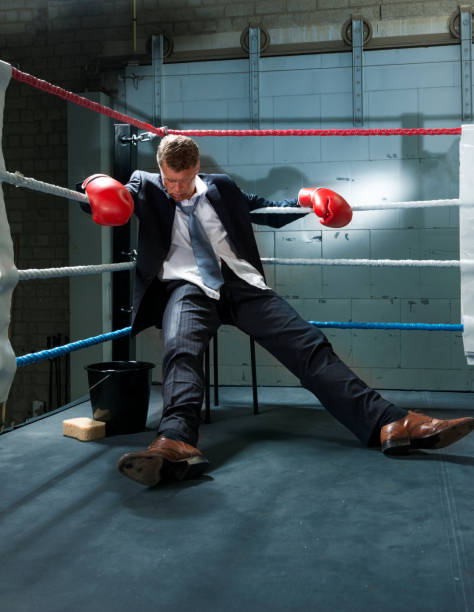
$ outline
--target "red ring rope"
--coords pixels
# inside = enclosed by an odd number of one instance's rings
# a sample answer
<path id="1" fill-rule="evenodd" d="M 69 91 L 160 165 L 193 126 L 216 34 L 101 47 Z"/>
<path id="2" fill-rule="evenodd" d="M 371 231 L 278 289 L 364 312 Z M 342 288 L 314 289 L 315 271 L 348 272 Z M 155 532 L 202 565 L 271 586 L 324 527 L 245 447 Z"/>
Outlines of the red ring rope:
<path id="1" fill-rule="evenodd" d="M 55 95 L 63 99 L 120 121 L 164 137 L 166 132 L 170 134 L 178 134 L 197 137 L 212 136 L 376 136 L 399 135 L 459 135 L 463 132 L 461 127 L 428 129 L 419 128 L 409 129 L 331 129 L 327 130 L 317 129 L 293 129 L 277 130 L 273 129 L 257 130 L 178 130 L 158 128 L 147 123 L 131 117 L 59 87 L 12 67 L 12 78 L 48 93 Z"/>
<path id="2" fill-rule="evenodd" d="M 65 100 L 87 108 L 123 122 L 157 134 L 164 137 L 164 130 L 153 126 L 145 122 L 130 117 L 124 114 L 92 101 L 35 77 L 29 74 L 20 71 L 12 66 L 12 78 L 48 93 L 55 95 Z"/>

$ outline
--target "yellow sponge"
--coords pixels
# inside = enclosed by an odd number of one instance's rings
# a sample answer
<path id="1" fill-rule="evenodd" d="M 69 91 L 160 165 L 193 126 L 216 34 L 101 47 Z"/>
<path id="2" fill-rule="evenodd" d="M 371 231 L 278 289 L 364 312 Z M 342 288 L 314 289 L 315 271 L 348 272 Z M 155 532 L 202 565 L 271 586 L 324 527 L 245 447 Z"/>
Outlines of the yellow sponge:
<path id="1" fill-rule="evenodd" d="M 90 441 L 99 439 L 105 437 L 106 433 L 104 422 L 98 421 L 85 417 L 80 417 L 69 419 L 63 421 L 63 435 L 75 438 L 81 441 Z"/>

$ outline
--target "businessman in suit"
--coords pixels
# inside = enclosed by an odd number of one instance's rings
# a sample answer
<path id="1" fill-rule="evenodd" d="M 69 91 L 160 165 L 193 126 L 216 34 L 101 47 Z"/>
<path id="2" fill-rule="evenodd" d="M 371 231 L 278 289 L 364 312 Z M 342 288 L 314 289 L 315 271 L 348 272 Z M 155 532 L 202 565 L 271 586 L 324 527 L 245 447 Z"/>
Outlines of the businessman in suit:
<path id="1" fill-rule="evenodd" d="M 197 447 L 203 392 L 203 352 L 221 323 L 231 323 L 250 335 L 293 373 L 305 388 L 314 393 L 329 412 L 367 445 L 379 444 L 386 455 L 406 453 L 412 449 L 441 448 L 453 443 L 474 429 L 474 418 L 442 420 L 398 408 L 369 387 L 337 357 L 324 334 L 299 316 L 297 312 L 267 285 L 252 227 L 251 211 L 263 207 L 288 207 L 311 206 L 324 225 L 340 228 L 350 222 L 352 214 L 349 204 L 337 193 L 323 188 L 302 189 L 297 199 L 270 202 L 259 196 L 246 194 L 226 175 L 200 174 L 199 148 L 190 137 L 169 135 L 161 140 L 157 154 L 159 173 L 135 171 L 125 186 L 104 175 L 93 175 L 84 182 L 95 222 L 106 225 L 121 225 L 135 212 L 140 222 L 132 326 L 132 335 L 152 325 L 163 328 L 163 412 L 156 438 L 146 450 L 127 453 L 119 459 L 118 468 L 122 474 L 144 485 L 154 486 L 163 480 L 193 478 L 205 472 L 208 461 Z M 280 227 L 296 218 L 293 214 L 266 216 L 265 224 Z"/>

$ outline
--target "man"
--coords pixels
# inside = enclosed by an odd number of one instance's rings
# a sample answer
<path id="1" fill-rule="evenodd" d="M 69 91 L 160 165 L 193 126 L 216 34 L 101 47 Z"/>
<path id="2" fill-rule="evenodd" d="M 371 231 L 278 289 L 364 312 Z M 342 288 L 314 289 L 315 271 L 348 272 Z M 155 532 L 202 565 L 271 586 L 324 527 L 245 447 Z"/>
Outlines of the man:
<path id="1" fill-rule="evenodd" d="M 182 136 L 165 136 L 158 147 L 157 158 L 160 174 L 135 171 L 125 187 L 110 177 L 95 175 L 84 182 L 95 222 L 108 225 L 119 225 L 126 222 L 134 210 L 140 221 L 132 329 L 132 335 L 152 325 L 163 328 L 163 412 L 156 438 L 147 450 L 128 453 L 119 458 L 118 468 L 122 474 L 144 485 L 153 486 L 165 479 L 193 478 L 203 473 L 209 463 L 197 447 L 203 392 L 202 354 L 221 322 L 229 322 L 250 335 L 299 378 L 303 387 L 313 392 L 332 415 L 348 428 L 365 444 L 380 443 L 385 455 L 406 453 L 413 449 L 441 448 L 453 443 L 474 429 L 474 418 L 439 420 L 396 407 L 370 388 L 339 359 L 321 331 L 301 318 L 291 306 L 267 286 L 252 229 L 250 211 L 267 206 L 312 206 L 325 226 L 342 227 L 351 221 L 352 213 L 349 205 L 342 197 L 328 189 L 302 189 L 297 199 L 275 202 L 242 192 L 229 176 L 200 174 L 199 149 L 192 139 Z M 284 214 L 264 222 L 278 228 L 292 220 L 293 216 Z"/>

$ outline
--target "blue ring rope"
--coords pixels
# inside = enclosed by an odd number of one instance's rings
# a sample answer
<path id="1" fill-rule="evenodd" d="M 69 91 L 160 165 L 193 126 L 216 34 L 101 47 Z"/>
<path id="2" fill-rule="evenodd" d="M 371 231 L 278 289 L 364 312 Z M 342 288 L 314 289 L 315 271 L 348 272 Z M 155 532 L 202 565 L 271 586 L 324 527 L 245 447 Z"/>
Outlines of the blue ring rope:
<path id="1" fill-rule="evenodd" d="M 434 324 L 412 323 L 388 323 L 366 322 L 309 321 L 310 324 L 322 328 L 356 329 L 405 330 L 448 331 L 457 331 L 462 332 L 465 327 L 461 324 Z M 61 356 L 77 350 L 118 338 L 129 334 L 131 330 L 131 326 L 126 328 L 53 348 L 34 353 L 24 355 L 16 358 L 17 367 L 21 367 L 33 363 Z"/>
<path id="2" fill-rule="evenodd" d="M 53 348 L 34 353 L 24 355 L 16 358 L 17 367 L 21 367 L 26 365 L 44 360 L 50 359 L 67 354 L 74 351 L 121 337 L 129 334 L 131 330 L 131 327 L 127 327 L 120 330 L 104 334 Z"/>
<path id="3" fill-rule="evenodd" d="M 331 321 L 327 322 L 313 321 L 309 321 L 309 323 L 315 326 L 323 328 L 359 329 L 375 329 L 388 330 L 392 329 L 405 330 L 416 330 L 439 331 L 463 331 L 464 328 L 462 324 L 434 324 L 412 323 L 398 323 L 356 322 L 343 322 Z"/>

